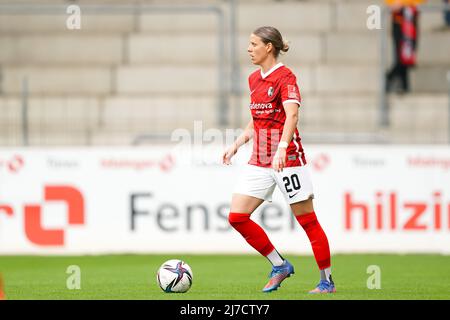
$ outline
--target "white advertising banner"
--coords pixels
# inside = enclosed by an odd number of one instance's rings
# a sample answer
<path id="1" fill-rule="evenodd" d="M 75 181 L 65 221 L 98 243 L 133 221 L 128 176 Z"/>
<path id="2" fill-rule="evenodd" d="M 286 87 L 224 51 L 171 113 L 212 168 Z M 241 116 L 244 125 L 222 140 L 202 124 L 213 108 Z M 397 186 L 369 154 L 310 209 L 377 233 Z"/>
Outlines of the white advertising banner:
<path id="1" fill-rule="evenodd" d="M 132 148 L 0 149 L 0 254 L 87 254 L 110 253 L 228 253 L 255 252 L 235 230 L 230 227 L 227 218 L 232 192 L 240 171 L 249 158 L 249 149 L 241 150 L 230 167 L 220 164 L 222 147 L 208 146 L 189 150 L 171 146 Z M 329 239 L 332 253 L 374 252 L 381 253 L 450 253 L 450 148 L 443 146 L 340 146 L 316 145 L 306 147 L 306 155 L 314 186 L 316 214 Z M 265 203 L 253 214 L 253 219 L 263 227 L 278 250 L 283 253 L 312 254 L 310 244 L 304 232 L 292 215 L 279 190 L 275 190 L 272 203 Z"/>

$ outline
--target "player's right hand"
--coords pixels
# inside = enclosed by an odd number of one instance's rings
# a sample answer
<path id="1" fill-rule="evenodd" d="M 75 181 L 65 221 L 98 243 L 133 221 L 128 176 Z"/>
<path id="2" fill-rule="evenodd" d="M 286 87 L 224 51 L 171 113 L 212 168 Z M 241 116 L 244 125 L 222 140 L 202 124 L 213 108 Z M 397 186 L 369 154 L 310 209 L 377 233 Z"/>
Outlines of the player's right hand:
<path id="1" fill-rule="evenodd" d="M 232 164 L 231 163 L 231 159 L 237 152 L 237 148 L 235 144 L 234 144 L 228 148 L 228 149 L 224 151 L 222 158 L 223 164 L 228 165 Z"/>

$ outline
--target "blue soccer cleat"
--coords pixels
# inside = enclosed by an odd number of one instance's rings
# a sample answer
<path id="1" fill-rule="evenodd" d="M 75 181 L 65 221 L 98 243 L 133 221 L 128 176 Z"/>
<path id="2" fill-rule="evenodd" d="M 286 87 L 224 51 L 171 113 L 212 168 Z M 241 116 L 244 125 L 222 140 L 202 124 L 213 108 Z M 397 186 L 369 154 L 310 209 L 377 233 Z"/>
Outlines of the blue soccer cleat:
<path id="1" fill-rule="evenodd" d="M 287 278 L 292 274 L 294 274 L 294 269 L 292 265 L 286 260 L 285 259 L 283 265 L 279 266 L 273 266 L 271 272 L 269 276 L 270 280 L 269 281 L 265 286 L 262 291 L 265 292 L 270 292 L 276 290 L 280 287 L 282 281 Z"/>
<path id="2" fill-rule="evenodd" d="M 335 293 L 336 291 L 336 289 L 334 283 L 330 276 L 330 281 L 324 280 L 320 280 L 320 281 L 316 288 L 308 292 L 311 294 L 331 293 Z"/>

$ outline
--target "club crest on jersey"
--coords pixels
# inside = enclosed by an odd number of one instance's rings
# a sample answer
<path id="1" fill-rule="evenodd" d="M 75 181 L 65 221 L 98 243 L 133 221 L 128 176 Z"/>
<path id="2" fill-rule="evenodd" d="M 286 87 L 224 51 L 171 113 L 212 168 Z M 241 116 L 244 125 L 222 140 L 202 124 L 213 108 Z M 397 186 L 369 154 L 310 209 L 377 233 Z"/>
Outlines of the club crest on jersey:
<path id="1" fill-rule="evenodd" d="M 274 92 L 274 88 L 272 87 L 269 88 L 267 93 L 270 98 L 272 96 Z"/>

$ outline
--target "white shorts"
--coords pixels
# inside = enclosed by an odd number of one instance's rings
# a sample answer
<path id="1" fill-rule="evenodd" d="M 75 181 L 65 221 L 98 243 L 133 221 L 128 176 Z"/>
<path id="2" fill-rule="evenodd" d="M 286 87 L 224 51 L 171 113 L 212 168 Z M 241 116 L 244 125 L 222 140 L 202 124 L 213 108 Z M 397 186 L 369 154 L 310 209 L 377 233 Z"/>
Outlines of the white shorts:
<path id="1" fill-rule="evenodd" d="M 271 202 L 273 194 L 276 184 L 284 196 L 288 204 L 290 204 L 306 200 L 314 197 L 312 183 L 307 165 L 302 166 L 290 167 L 284 168 L 282 172 L 277 172 L 272 168 L 267 168 L 246 164 L 241 172 L 237 184 L 234 189 L 233 193 L 248 195 Z"/>

